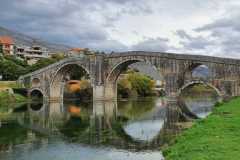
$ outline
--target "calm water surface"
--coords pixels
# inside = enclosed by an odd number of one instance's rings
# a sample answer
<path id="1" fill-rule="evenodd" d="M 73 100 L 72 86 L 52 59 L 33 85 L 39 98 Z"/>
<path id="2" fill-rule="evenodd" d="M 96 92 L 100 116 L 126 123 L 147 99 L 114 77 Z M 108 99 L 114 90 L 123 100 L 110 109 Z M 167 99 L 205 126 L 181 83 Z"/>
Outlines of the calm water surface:
<path id="1" fill-rule="evenodd" d="M 0 116 L 0 160 L 69 160 L 127 160 L 159 160 L 163 159 L 161 152 L 161 147 L 165 144 L 181 131 L 177 124 L 183 121 L 178 111 L 175 106 L 166 106 L 166 100 L 162 98 L 146 98 L 136 101 L 103 102 L 91 103 L 67 102 L 61 103 L 39 104 L 27 104 L 19 106 L 17 109 L 8 111 L 8 115 Z M 205 116 L 211 112 L 213 101 L 204 101 L 199 100 L 195 101 L 187 101 L 187 105 L 190 106 L 190 110 L 201 117 Z"/>

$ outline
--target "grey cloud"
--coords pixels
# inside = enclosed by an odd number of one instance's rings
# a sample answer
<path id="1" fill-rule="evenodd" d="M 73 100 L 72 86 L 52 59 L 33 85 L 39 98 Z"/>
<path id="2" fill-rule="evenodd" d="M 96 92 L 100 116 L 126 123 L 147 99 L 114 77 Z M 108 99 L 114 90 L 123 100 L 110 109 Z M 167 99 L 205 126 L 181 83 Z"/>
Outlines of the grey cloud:
<path id="1" fill-rule="evenodd" d="M 115 40 L 111 40 L 109 35 L 106 31 L 105 27 L 113 27 L 114 22 L 118 20 L 123 14 L 137 14 L 141 13 L 146 14 L 151 12 L 151 8 L 143 3 L 143 0 L 125 0 L 121 1 L 115 0 L 87 0 L 89 1 L 81 0 L 33 0 L 13 0 L 9 1 L 0 1 L 0 12 L 1 20 L 0 25 L 28 35 L 36 37 L 58 43 L 64 43 L 69 45 L 85 47 L 85 46 L 93 49 L 102 50 L 126 50 L 127 47 Z"/>
<path id="2" fill-rule="evenodd" d="M 185 32 L 187 31 L 181 30 L 177 30 L 176 33 L 180 38 L 185 39 L 189 39 L 187 40 L 191 39 L 191 36 L 190 35 Z"/>
<path id="3" fill-rule="evenodd" d="M 131 49 L 132 50 L 151 51 L 161 51 L 163 52 L 168 50 L 172 47 L 169 44 L 169 40 L 165 38 L 161 38 L 159 37 L 157 38 L 150 38 L 140 42 L 137 44 L 132 46 Z"/>
<path id="4" fill-rule="evenodd" d="M 214 44 L 214 42 L 210 40 L 209 39 L 202 36 L 195 36 L 197 37 L 192 36 L 185 31 L 183 30 L 179 30 L 175 32 L 177 33 L 176 34 L 181 38 L 180 43 L 185 48 L 188 50 L 202 50 L 207 48 L 205 47 L 207 47 Z"/>
<path id="5" fill-rule="evenodd" d="M 239 11 L 236 15 L 225 18 L 220 19 L 212 23 L 196 29 L 197 32 L 210 32 L 212 37 L 216 39 L 217 43 L 214 45 L 217 45 L 222 48 L 221 49 L 223 53 L 223 54 L 227 54 L 230 56 L 239 56 L 240 50 L 240 45 L 239 47 L 240 41 L 240 23 L 239 19 L 240 17 L 240 13 Z"/>

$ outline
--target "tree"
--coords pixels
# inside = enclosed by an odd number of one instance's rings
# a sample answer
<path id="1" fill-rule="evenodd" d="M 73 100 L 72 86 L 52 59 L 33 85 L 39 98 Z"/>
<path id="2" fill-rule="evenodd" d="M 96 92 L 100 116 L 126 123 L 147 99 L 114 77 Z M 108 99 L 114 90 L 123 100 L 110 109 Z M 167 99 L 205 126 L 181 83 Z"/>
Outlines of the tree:
<path id="1" fill-rule="evenodd" d="M 152 94 L 152 91 L 155 85 L 155 82 L 149 78 L 149 77 L 142 74 L 138 72 L 130 71 L 125 72 L 128 74 L 126 78 L 122 79 L 118 82 L 118 94 L 122 96 L 123 97 L 128 97 L 136 94 L 140 96 L 148 96 Z"/>
<path id="2" fill-rule="evenodd" d="M 3 46 L 4 45 L 0 44 L 0 54 L 3 54 Z"/>
<path id="3" fill-rule="evenodd" d="M 152 92 L 152 90 L 154 86 L 150 78 L 142 74 L 138 73 L 133 73 L 128 75 L 128 79 L 131 83 L 133 89 L 137 91 L 137 93 L 141 96 L 146 96 L 151 94 Z"/>
<path id="4" fill-rule="evenodd" d="M 124 98 L 130 97 L 132 95 L 131 90 L 132 92 L 132 86 L 131 82 L 127 79 L 121 79 L 118 83 L 118 94 Z"/>
<path id="5" fill-rule="evenodd" d="M 17 65 L 17 64 L 9 60 L 3 59 L 1 59 L 0 62 L 0 75 L 4 76 L 3 77 L 3 80 L 17 80 L 19 76 L 27 73 L 27 70 L 23 67 L 21 65 Z"/>
<path id="6" fill-rule="evenodd" d="M 23 60 L 21 60 L 15 56 L 11 55 L 6 55 L 8 56 L 4 56 L 4 58 L 15 63 L 15 64 L 19 65 L 23 67 L 27 67 L 28 66 L 27 61 Z"/>
<path id="7" fill-rule="evenodd" d="M 27 70 L 29 71 L 27 72 L 32 72 L 47 66 L 54 63 L 58 61 L 57 59 L 49 58 L 45 58 L 41 59 L 36 63 L 30 66 L 28 66 Z"/>

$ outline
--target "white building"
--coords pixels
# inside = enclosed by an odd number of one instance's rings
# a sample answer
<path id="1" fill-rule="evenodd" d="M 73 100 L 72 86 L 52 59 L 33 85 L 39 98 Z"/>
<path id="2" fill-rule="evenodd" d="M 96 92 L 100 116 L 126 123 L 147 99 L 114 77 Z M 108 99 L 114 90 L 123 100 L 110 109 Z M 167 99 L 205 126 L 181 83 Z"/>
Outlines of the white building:
<path id="1" fill-rule="evenodd" d="M 16 49 L 16 54 L 17 56 L 22 58 L 23 59 L 27 60 L 28 64 L 30 64 L 30 65 L 34 64 L 39 60 L 43 58 L 48 58 L 50 57 L 48 49 L 44 47 L 38 45 L 34 45 L 30 47 L 28 46 L 17 46 Z"/>

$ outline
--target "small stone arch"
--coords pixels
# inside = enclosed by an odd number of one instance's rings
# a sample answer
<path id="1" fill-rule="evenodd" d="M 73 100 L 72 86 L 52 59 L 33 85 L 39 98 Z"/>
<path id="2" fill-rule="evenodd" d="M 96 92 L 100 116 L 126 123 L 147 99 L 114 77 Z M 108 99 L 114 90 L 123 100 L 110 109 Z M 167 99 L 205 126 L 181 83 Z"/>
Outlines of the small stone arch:
<path id="1" fill-rule="evenodd" d="M 34 88 L 29 91 L 29 95 L 31 98 L 35 96 L 36 97 L 40 99 L 44 99 L 45 96 L 43 91 L 41 89 L 37 88 Z"/>

